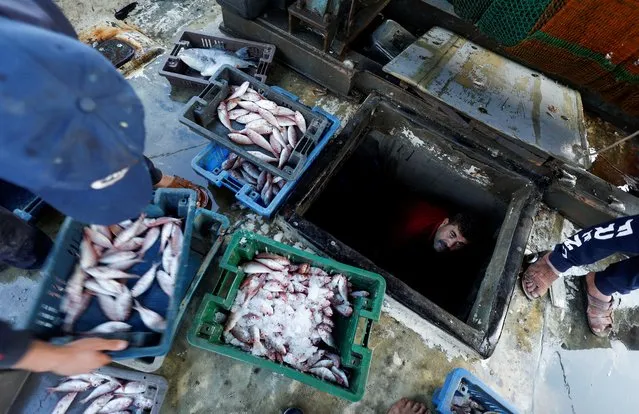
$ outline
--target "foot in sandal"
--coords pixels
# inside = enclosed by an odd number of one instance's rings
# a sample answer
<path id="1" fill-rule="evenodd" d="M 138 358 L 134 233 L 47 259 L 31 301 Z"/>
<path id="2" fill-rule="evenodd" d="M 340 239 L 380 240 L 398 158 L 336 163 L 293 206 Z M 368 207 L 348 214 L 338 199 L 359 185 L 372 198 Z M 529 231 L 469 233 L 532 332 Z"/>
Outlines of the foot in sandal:
<path id="1" fill-rule="evenodd" d="M 553 282 L 558 278 L 559 273 L 550 262 L 549 259 L 551 252 L 546 253 L 528 268 L 524 273 L 521 279 L 521 284 L 524 294 L 531 300 L 544 296 Z"/>
<path id="2" fill-rule="evenodd" d="M 388 414 L 430 414 L 430 412 L 424 404 L 411 400 L 403 398 L 392 406 L 388 412 Z"/>
<path id="3" fill-rule="evenodd" d="M 593 334 L 599 337 L 607 337 L 612 330 L 613 322 L 613 300 L 612 296 L 605 295 L 596 287 L 595 280 L 595 273 L 591 272 L 584 279 L 584 287 L 587 302 L 586 309 L 586 314 L 589 327 Z"/>

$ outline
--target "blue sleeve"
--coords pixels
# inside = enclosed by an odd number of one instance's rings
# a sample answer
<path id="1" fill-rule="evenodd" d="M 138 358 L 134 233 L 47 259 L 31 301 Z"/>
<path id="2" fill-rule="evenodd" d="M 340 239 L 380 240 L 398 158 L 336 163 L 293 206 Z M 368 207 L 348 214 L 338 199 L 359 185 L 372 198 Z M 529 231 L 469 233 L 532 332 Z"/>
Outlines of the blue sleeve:
<path id="1" fill-rule="evenodd" d="M 615 253 L 628 253 L 635 254 L 639 253 L 639 216 L 626 216 L 582 230 L 555 247 L 549 258 L 551 264 L 560 272 L 564 272 L 574 266 L 580 266 L 594 263 Z"/>
<path id="2" fill-rule="evenodd" d="M 7 369 L 12 367 L 23 357 L 32 341 L 32 335 L 27 331 L 17 331 L 12 329 L 10 325 L 5 322 L 0 320 L 0 369 Z"/>

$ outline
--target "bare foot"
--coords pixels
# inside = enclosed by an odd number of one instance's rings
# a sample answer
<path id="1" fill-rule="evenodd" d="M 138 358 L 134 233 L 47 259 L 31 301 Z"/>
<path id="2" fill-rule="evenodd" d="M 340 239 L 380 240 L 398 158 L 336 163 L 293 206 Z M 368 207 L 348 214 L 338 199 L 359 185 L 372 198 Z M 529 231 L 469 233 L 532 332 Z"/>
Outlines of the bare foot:
<path id="1" fill-rule="evenodd" d="M 594 297 L 602 301 L 607 302 L 611 300 L 612 296 L 605 295 L 598 290 L 594 281 L 595 273 L 591 272 L 586 275 L 586 282 L 589 294 Z"/>
<path id="2" fill-rule="evenodd" d="M 527 269 L 522 277 L 522 287 L 527 297 L 532 300 L 544 296 L 552 283 L 558 278 L 558 274 L 549 261 L 550 252 L 548 252 L 536 262 Z"/>
<path id="3" fill-rule="evenodd" d="M 424 404 L 404 398 L 402 398 L 391 407 L 388 414 L 430 414 L 430 412 Z"/>

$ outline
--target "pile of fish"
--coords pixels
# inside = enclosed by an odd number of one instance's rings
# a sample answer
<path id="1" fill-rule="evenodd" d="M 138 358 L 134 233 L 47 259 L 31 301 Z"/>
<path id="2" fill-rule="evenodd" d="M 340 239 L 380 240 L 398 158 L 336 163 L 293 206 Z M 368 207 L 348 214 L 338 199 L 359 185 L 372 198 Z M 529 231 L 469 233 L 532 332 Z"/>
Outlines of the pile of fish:
<path id="1" fill-rule="evenodd" d="M 353 310 L 348 296 L 369 296 L 367 291 L 350 292 L 350 283 L 343 274 L 330 274 L 307 263 L 295 264 L 283 256 L 264 252 L 256 255 L 254 259 L 239 266 L 247 276 L 240 287 L 225 325 L 223 337 L 226 342 L 258 356 L 289 365 L 303 372 L 307 372 L 329 381 L 348 387 L 349 381 L 345 371 L 340 368 L 340 360 L 332 334 L 334 324 L 333 317 L 334 311 L 346 317 L 352 316 Z"/>
<path id="2" fill-rule="evenodd" d="M 476 414 L 491 413 L 492 411 L 481 404 L 474 399 L 468 394 L 460 395 L 456 394 L 452 399 L 452 403 L 450 409 L 452 413 L 459 414 Z"/>
<path id="3" fill-rule="evenodd" d="M 60 309 L 65 315 L 63 330 L 67 332 L 73 332 L 73 325 L 88 307 L 93 297 L 96 297 L 101 310 L 110 321 L 97 326 L 85 333 L 93 334 L 129 331 L 131 327 L 126 321 L 130 318 L 132 309 L 137 311 L 146 327 L 156 332 L 164 332 L 167 323 L 162 316 L 154 311 L 143 306 L 138 300 L 156 281 L 165 294 L 172 298 L 184 238 L 181 226 L 181 219 L 171 217 L 147 218 L 143 214 L 135 221 L 127 220 L 112 226 L 92 225 L 83 229 L 84 234 L 80 245 L 79 260 L 72 274 L 67 282 Z M 144 261 L 145 254 L 159 240 L 162 261 L 155 263 L 142 275 L 127 273 L 128 269 Z M 128 279 L 137 279 L 131 288 L 127 286 Z"/>
<path id="4" fill-rule="evenodd" d="M 79 394 L 86 391 L 93 390 L 85 397 L 77 402 L 88 406 L 82 413 L 89 414 L 116 413 L 120 414 L 129 413 L 128 408 L 133 407 L 145 410 L 150 410 L 155 402 L 144 396 L 147 387 L 145 383 L 134 381 L 123 381 L 110 376 L 98 373 L 90 373 L 66 377 L 58 386 L 48 389 L 49 392 L 67 392 L 65 396 L 60 399 L 51 414 L 65 414 Z"/>
<path id="5" fill-rule="evenodd" d="M 239 86 L 232 86 L 230 95 L 220 103 L 217 109 L 218 120 L 230 131 L 228 135 L 229 140 L 239 145 L 255 145 L 261 150 L 249 150 L 248 153 L 263 161 L 276 164 L 281 169 L 288 161 L 298 142 L 298 138 L 307 132 L 306 120 L 301 113 L 279 105 L 272 101 L 268 100 L 252 88 L 248 81 Z M 238 130 L 234 129 L 231 123 L 232 120 L 244 125 L 244 129 Z"/>
<path id="6" fill-rule="evenodd" d="M 227 51 L 222 48 L 215 48 L 207 49 L 195 48 L 183 49 L 178 53 L 177 57 L 190 67 L 199 72 L 202 76 L 207 77 L 213 76 L 222 65 L 230 65 L 236 68 L 240 68 L 257 67 L 254 63 L 250 62 L 251 59 L 248 52 L 248 48 L 244 47 L 234 52 Z"/>
<path id="7" fill-rule="evenodd" d="M 254 187 L 259 194 L 265 206 L 269 205 L 274 197 L 275 197 L 287 182 L 281 177 L 275 176 L 258 167 L 234 153 L 230 153 L 226 160 L 221 165 L 223 169 L 228 171 L 230 175 L 241 182 L 245 182 Z"/>

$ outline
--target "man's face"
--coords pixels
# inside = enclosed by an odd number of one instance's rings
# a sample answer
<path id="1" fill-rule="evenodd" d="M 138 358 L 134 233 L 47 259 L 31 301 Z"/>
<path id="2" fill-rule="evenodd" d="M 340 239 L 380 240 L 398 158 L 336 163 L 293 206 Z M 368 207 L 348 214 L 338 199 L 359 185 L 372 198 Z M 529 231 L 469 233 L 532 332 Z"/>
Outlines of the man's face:
<path id="1" fill-rule="evenodd" d="M 467 239 L 465 239 L 456 224 L 450 224 L 449 219 L 445 219 L 440 226 L 435 235 L 433 245 L 436 252 L 455 251 L 461 249 L 469 243 Z"/>

